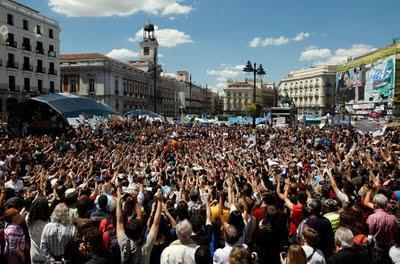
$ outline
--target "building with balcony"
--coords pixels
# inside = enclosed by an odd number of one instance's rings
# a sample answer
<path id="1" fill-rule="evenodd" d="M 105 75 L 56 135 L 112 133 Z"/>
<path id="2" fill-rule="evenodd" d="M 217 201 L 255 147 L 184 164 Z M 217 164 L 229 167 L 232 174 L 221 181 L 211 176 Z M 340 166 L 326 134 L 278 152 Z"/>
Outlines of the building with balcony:
<path id="1" fill-rule="evenodd" d="M 247 104 L 253 103 L 254 85 L 254 80 L 250 79 L 246 79 L 245 82 L 238 82 L 228 81 L 227 86 L 224 90 L 225 94 L 223 102 L 223 110 L 224 114 L 231 115 L 240 115 L 244 114 L 245 108 Z M 269 112 L 270 108 L 276 105 L 277 99 L 276 87 L 274 82 L 263 84 L 261 80 L 256 80 L 256 94 L 255 96 L 257 104 L 261 105 L 264 112 Z"/>
<path id="2" fill-rule="evenodd" d="M 149 88 L 149 82 L 148 73 L 135 68 L 128 64 L 108 57 L 103 54 L 71 54 L 61 55 L 61 80 L 59 89 L 60 91 L 89 97 L 98 101 L 101 101 L 112 107 L 118 111 L 123 113 L 132 109 L 148 109 L 149 105 L 149 98 L 152 94 Z"/>
<path id="3" fill-rule="evenodd" d="M 283 96 L 287 96 L 292 99 L 298 110 L 298 114 L 322 116 L 328 113 L 333 113 L 335 106 L 335 94 L 336 72 L 336 66 L 320 66 L 291 72 L 280 81 L 279 88 L 279 95 Z"/>
<path id="4" fill-rule="evenodd" d="M 135 109 L 146 109 L 154 111 L 165 116 L 179 116 L 182 112 L 200 114 L 204 112 L 207 105 L 206 98 L 212 98 L 211 92 L 195 84 L 190 85 L 189 73 L 183 71 L 176 74 L 185 73 L 180 78 L 161 75 L 161 67 L 157 62 L 157 55 L 158 43 L 155 37 L 153 24 L 144 25 L 143 33 L 143 39 L 140 43 L 141 54 L 138 60 L 126 62 L 119 61 L 98 53 L 80 54 L 66 54 L 61 56 L 61 74 L 60 91 L 86 96 L 105 103 L 122 113 Z M 211 102 L 207 106 L 214 106 Z"/>
<path id="5" fill-rule="evenodd" d="M 15 1 L 5 0 L 0 0 L 0 44 L 0 82 L 1 98 L 0 102 L 1 118 L 6 119 L 11 108 L 16 106 L 16 103 L 20 102 L 30 97 L 43 93 L 58 92 L 59 82 L 59 70 L 60 30 L 58 22 L 42 15 L 37 11 Z"/>

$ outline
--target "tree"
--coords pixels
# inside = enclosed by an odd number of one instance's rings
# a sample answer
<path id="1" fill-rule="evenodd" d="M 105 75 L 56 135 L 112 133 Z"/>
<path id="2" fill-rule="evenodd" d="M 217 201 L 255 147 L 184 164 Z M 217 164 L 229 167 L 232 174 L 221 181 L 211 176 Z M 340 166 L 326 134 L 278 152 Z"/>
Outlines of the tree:
<path id="1" fill-rule="evenodd" d="M 250 116 L 254 118 L 255 118 L 261 115 L 262 111 L 261 105 L 253 103 L 252 103 L 245 105 L 245 113 Z"/>
<path id="2" fill-rule="evenodd" d="M 245 113 L 250 116 L 253 117 L 258 117 L 261 113 L 261 108 L 258 104 L 252 103 L 245 105 Z"/>

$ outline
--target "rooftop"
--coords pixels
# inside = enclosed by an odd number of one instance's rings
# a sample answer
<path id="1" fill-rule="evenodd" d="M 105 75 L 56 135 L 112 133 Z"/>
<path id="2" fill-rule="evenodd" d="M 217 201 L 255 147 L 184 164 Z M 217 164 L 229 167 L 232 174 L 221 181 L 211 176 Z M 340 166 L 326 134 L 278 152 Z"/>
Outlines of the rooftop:
<path id="1" fill-rule="evenodd" d="M 17 0 L 8 0 L 8 2 L 11 2 L 20 6 L 24 8 L 28 9 L 33 12 L 38 13 L 40 12 L 30 7 L 18 2 Z"/>
<path id="2" fill-rule="evenodd" d="M 82 59 L 88 60 L 107 59 L 112 59 L 102 54 L 96 53 L 84 53 L 82 54 L 63 54 L 61 55 L 60 60 L 84 60 Z"/>
<path id="3" fill-rule="evenodd" d="M 336 74 L 336 71 L 337 67 L 333 65 L 325 65 L 327 66 L 312 67 L 296 71 L 292 71 L 282 78 L 282 81 L 292 80 L 296 79 L 307 78 L 318 75 L 327 74 Z"/>
<path id="4" fill-rule="evenodd" d="M 232 83 L 228 84 L 228 88 L 241 87 L 252 87 L 252 85 L 246 82 L 235 82 L 237 83 Z"/>
<path id="5" fill-rule="evenodd" d="M 0 0 L 0 5 L 4 6 L 4 7 L 27 16 L 29 16 L 35 19 L 41 20 L 41 21 L 49 24 L 53 26 L 57 26 L 58 28 L 58 23 L 55 19 L 47 17 L 41 14 L 36 10 L 30 7 L 20 3 L 18 1 L 14 0 Z"/>

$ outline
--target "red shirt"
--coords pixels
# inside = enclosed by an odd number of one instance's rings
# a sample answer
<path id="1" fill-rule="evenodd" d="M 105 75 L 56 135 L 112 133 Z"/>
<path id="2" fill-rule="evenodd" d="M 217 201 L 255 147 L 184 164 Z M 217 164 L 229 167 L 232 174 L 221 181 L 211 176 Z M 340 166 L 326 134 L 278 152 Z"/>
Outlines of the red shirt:
<path id="1" fill-rule="evenodd" d="M 253 211 L 252 215 L 256 218 L 257 222 L 259 222 L 265 218 L 265 213 L 264 209 L 263 209 L 260 207 L 256 208 Z"/>
<path id="2" fill-rule="evenodd" d="M 303 210 L 302 205 L 294 205 L 293 208 L 292 214 L 290 218 L 290 225 L 289 234 L 290 236 L 296 233 L 298 225 L 304 220 Z"/>

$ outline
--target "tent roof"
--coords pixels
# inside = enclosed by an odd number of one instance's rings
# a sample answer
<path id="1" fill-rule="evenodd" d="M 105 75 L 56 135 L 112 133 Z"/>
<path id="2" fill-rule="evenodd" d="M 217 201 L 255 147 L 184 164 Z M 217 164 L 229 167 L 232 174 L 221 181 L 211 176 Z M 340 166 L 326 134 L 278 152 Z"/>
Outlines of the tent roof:
<path id="1" fill-rule="evenodd" d="M 132 110 L 125 113 L 125 116 L 137 117 L 142 116 L 157 117 L 161 117 L 161 116 L 154 112 L 149 110 L 141 109 L 134 109 L 136 110 Z"/>
<path id="2" fill-rule="evenodd" d="M 30 100 L 39 102 L 44 103 L 48 105 L 63 116 L 65 118 L 69 118 L 78 117 L 82 114 L 86 114 L 100 116 L 116 115 L 120 115 L 119 113 L 110 107 L 105 104 L 101 103 L 89 98 L 83 97 L 78 96 L 67 93 L 53 93 L 31 98 Z"/>

